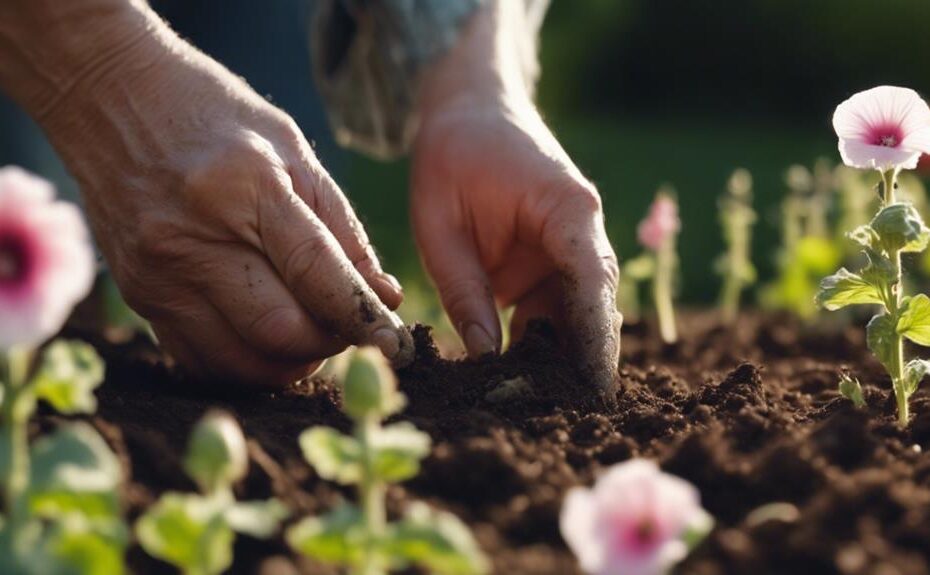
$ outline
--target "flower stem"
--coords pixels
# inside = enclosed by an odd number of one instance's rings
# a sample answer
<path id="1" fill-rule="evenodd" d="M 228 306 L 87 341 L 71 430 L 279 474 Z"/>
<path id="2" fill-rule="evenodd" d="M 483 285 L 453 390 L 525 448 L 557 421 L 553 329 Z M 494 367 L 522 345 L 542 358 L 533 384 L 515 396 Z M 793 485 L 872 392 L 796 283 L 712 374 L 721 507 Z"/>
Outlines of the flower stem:
<path id="1" fill-rule="evenodd" d="M 906 427 L 909 421 L 909 396 L 907 392 L 907 384 L 905 380 L 904 365 L 905 367 L 903 337 L 895 330 L 893 340 L 894 353 L 890 373 L 895 394 L 899 423 L 902 427 Z M 888 310 L 896 326 L 901 312 L 901 304 L 903 296 L 903 279 L 900 250 L 896 250 L 893 254 L 889 254 L 893 263 L 896 274 L 896 280 L 892 290 L 894 308 Z M 895 194 L 897 175 L 897 170 L 889 170 L 882 173 L 883 183 L 883 198 L 885 206 L 895 204 Z"/>
<path id="2" fill-rule="evenodd" d="M 0 354 L 0 378 L 3 390 L 2 409 L 2 423 L 0 423 L 0 451 L 6 459 L 0 462 L 0 469 L 5 470 L 0 480 L 2 482 L 4 506 L 12 533 L 16 534 L 25 519 L 22 495 L 28 486 L 29 470 L 27 423 L 32 410 L 27 407 L 32 403 L 21 396 L 28 391 L 25 384 L 30 356 L 27 351 L 15 348 Z"/>
<path id="3" fill-rule="evenodd" d="M 656 255 L 656 268 L 653 286 L 653 295 L 658 317 L 660 332 L 663 341 L 667 344 L 675 343 L 678 338 L 672 296 L 672 286 L 676 254 L 675 253 L 675 239 L 671 234 L 662 244 Z"/>
<path id="4" fill-rule="evenodd" d="M 380 431 L 380 423 L 377 416 L 369 416 L 356 423 L 356 436 L 361 447 L 362 476 L 358 489 L 359 499 L 367 532 L 366 553 L 358 573 L 362 575 L 384 575 L 384 569 L 380 555 L 377 550 L 377 546 L 384 535 L 387 525 L 385 504 L 386 488 L 383 482 L 376 477 L 374 468 L 375 456 L 373 445 L 374 439 Z"/>

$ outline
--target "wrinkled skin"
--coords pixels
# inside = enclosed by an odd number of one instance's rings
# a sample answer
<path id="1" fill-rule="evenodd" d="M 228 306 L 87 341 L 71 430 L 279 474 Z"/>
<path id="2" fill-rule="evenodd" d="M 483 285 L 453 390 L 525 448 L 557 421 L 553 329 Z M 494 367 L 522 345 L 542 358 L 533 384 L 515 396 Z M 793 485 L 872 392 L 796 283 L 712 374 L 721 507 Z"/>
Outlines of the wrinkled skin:
<path id="1" fill-rule="evenodd" d="M 446 309 L 473 356 L 500 348 L 501 332 L 496 306 L 516 305 L 511 325 L 512 335 L 518 339 L 529 319 L 546 316 L 555 321 L 580 356 L 582 366 L 600 390 L 612 387 L 619 350 L 620 315 L 616 312 L 615 293 L 618 274 L 616 258 L 605 233 L 600 198 L 594 187 L 580 174 L 532 107 L 496 105 L 483 108 L 471 104 L 438 112 L 439 117 L 425 124 L 417 142 L 412 193 L 413 224 L 424 261 L 436 284 Z"/>
<path id="2" fill-rule="evenodd" d="M 393 311 L 403 299 L 399 283 L 383 271 L 365 233 L 344 195 L 320 164 L 306 140 L 292 120 L 215 62 L 185 47 L 183 59 L 157 44 L 138 47 L 139 51 L 110 66 L 119 72 L 94 77 L 93 90 L 76 89 L 75 96 L 51 109 L 43 121 L 56 146 L 81 185 L 97 240 L 129 305 L 150 321 L 163 347 L 196 374 L 270 383 L 293 380 L 350 344 L 374 343 L 400 365 L 412 360 L 412 339 Z"/>

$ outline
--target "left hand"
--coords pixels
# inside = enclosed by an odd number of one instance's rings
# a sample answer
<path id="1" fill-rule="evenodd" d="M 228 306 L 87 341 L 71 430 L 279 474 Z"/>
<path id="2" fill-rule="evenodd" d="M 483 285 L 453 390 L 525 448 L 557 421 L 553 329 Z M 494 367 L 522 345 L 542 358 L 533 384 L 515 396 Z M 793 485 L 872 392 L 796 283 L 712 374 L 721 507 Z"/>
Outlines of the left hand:
<path id="1" fill-rule="evenodd" d="M 584 178 L 542 120 L 529 98 L 500 95 L 491 98 L 462 96 L 427 109 L 415 144 L 412 171 L 412 217 L 415 234 L 427 271 L 435 281 L 444 306 L 472 357 L 500 350 L 501 332 L 496 306 L 516 305 L 511 330 L 518 338 L 529 319 L 546 315 L 565 330 L 586 376 L 602 391 L 611 389 L 616 378 L 620 344 L 619 331 L 622 319 L 615 305 L 618 263 L 606 234 L 600 196 L 594 186 Z"/>

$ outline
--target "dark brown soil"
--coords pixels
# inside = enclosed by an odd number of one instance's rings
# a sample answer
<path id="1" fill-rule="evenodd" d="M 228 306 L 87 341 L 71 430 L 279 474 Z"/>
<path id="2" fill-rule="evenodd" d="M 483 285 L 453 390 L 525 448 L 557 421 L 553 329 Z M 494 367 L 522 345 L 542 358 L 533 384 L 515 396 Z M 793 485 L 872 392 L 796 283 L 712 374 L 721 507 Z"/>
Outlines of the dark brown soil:
<path id="1" fill-rule="evenodd" d="M 389 492 L 393 513 L 412 497 L 452 510 L 468 522 L 499 574 L 570 575 L 579 572 L 557 531 L 561 498 L 571 485 L 590 484 L 604 467 L 637 456 L 657 459 L 664 469 L 695 482 L 718 525 L 712 535 L 676 572 L 690 574 L 930 575 L 930 394 L 921 390 L 912 401 L 914 418 L 908 431 L 897 428 L 887 378 L 866 351 L 862 330 L 835 326 L 814 331 L 787 317 L 746 316 L 734 330 L 721 328 L 710 314 L 686 314 L 683 343 L 662 347 L 653 328 L 644 324 L 625 327 L 621 387 L 614 405 L 594 396 L 556 345 L 548 327 L 539 323 L 503 357 L 453 363 L 438 357 L 426 328 L 416 328 L 417 360 L 399 376 L 411 403 L 402 416 L 431 434 L 436 444 L 419 477 Z M 134 518 L 165 489 L 193 490 L 179 463 L 189 429 L 209 405 L 235 412 L 250 439 L 251 471 L 238 493 L 245 497 L 279 496 L 302 514 L 322 512 L 349 492 L 320 481 L 300 456 L 295 438 L 305 427 L 323 423 L 346 428 L 335 386 L 327 381 L 305 381 L 283 392 L 245 392 L 231 388 L 194 386 L 164 369 L 155 351 L 144 344 L 113 345 L 95 341 L 108 363 L 107 381 L 99 391 L 100 411 L 94 422 L 123 457 L 131 481 L 125 491 L 126 511 Z M 327 568 L 294 558 L 281 543 L 238 538 L 236 573 L 334 573 Z M 847 367 L 862 379 L 870 408 L 859 412 L 835 392 L 838 373 Z M 502 382 L 516 377 L 530 383 L 532 392 L 491 403 L 486 396 Z M 138 573 L 171 572 L 135 548 L 130 561 Z M 773 501 L 792 504 L 766 520 L 750 512 Z"/>

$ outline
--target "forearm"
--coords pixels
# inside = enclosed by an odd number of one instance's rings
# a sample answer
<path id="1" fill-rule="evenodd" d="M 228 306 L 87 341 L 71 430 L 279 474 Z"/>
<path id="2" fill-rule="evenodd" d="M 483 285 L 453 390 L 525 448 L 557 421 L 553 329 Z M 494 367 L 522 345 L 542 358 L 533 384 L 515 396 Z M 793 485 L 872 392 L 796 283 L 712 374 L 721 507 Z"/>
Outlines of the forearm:
<path id="1" fill-rule="evenodd" d="M 463 101 L 473 102 L 500 99 L 528 101 L 531 97 L 537 71 L 535 34 L 528 31 L 533 27 L 523 3 L 510 0 L 490 0 L 473 17 L 452 50 L 424 72 L 418 111 L 425 117 L 438 108 Z"/>
<path id="2" fill-rule="evenodd" d="M 115 63 L 130 58 L 157 34 L 160 21 L 142 0 L 6 0 L 0 4 L 0 87 L 40 122 L 77 90 L 91 85 Z"/>

